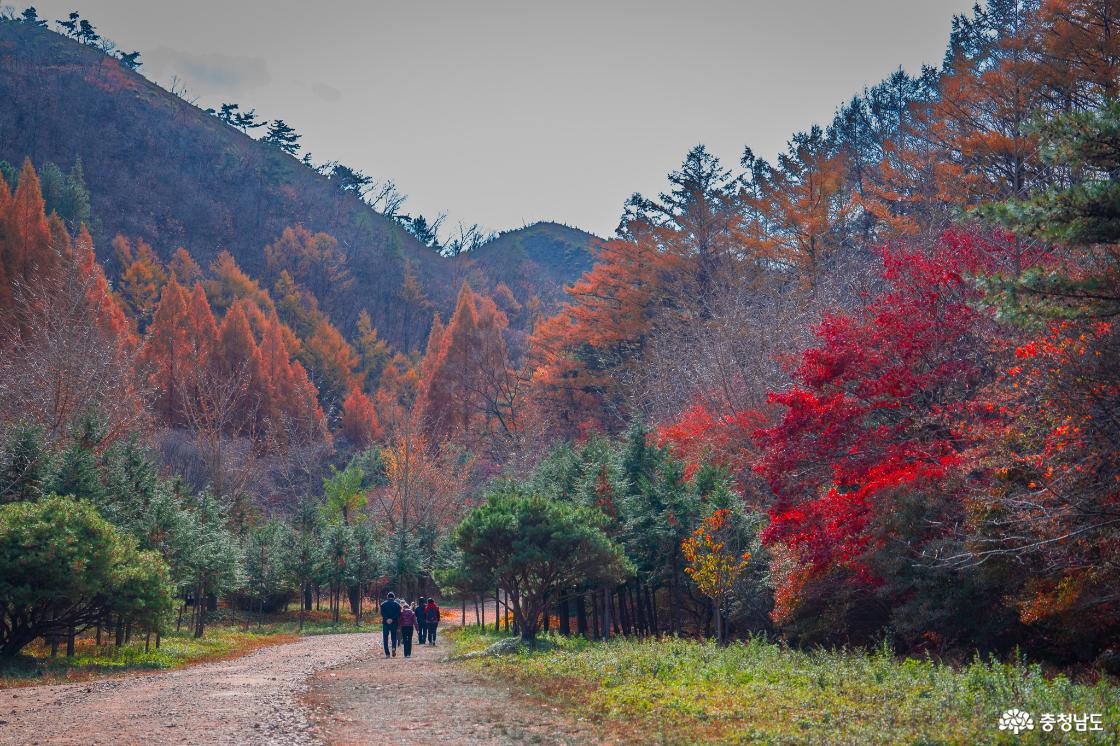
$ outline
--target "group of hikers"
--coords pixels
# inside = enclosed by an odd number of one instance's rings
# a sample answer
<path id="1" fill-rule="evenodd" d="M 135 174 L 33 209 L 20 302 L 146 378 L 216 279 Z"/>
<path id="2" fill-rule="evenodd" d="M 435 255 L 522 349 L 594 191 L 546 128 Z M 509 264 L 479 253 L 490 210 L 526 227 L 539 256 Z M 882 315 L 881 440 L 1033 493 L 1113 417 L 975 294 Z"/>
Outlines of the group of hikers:
<path id="1" fill-rule="evenodd" d="M 416 629 L 418 644 L 435 645 L 438 625 L 440 618 L 440 610 L 434 599 L 421 597 L 413 605 L 402 599 L 397 599 L 395 593 L 390 592 L 380 606 L 383 629 L 383 641 L 385 657 L 396 656 L 399 639 L 403 648 L 404 657 L 411 657 L 413 633 Z"/>

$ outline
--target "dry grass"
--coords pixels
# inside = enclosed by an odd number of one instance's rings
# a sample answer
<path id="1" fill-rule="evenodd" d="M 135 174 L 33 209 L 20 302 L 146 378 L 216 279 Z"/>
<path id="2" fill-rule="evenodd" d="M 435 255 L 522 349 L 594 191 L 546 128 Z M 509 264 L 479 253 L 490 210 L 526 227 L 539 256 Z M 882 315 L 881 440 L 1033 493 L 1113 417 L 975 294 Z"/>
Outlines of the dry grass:
<path id="1" fill-rule="evenodd" d="M 109 644 L 97 645 L 93 636 L 76 639 L 74 656 L 66 658 L 64 645 L 56 657 L 51 657 L 49 645 L 34 644 L 25 649 L 22 655 L 10 661 L 0 663 L 0 689 L 51 684 L 66 684 L 176 668 L 243 657 L 263 648 L 292 642 L 299 639 L 297 635 L 287 632 L 270 631 L 259 633 L 227 625 L 208 628 L 203 638 L 196 639 L 187 632 L 172 633 L 162 638 L 160 648 L 156 649 L 154 635 L 147 653 L 143 635 L 120 647 Z"/>

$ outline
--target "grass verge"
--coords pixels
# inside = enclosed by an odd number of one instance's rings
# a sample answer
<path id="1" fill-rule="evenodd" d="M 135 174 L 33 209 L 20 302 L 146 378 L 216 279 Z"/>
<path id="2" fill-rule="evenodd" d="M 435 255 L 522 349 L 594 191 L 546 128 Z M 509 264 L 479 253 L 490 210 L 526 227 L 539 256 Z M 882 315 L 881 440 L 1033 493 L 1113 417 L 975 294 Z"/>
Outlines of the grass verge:
<path id="1" fill-rule="evenodd" d="M 1117 743 L 1120 720 L 1120 688 L 1104 680 L 1092 685 L 1074 683 L 1064 676 L 1046 677 L 1038 665 L 977 660 L 960 668 L 926 660 L 900 659 L 885 650 L 800 651 L 759 639 L 721 649 L 714 644 L 685 640 L 618 640 L 598 644 L 575 638 L 549 637 L 554 647 L 545 652 L 473 659 L 465 664 L 517 683 L 579 714 L 625 728 L 629 739 L 644 743 L 907 744 L 1054 743 Z M 1041 714 L 1100 714 L 1103 730 L 1096 732 L 1042 732 Z M 451 632 L 457 654 L 483 649 L 501 636 L 468 628 Z M 1034 716 L 1035 729 L 1016 736 L 997 728 L 1002 712 L 1016 706 Z"/>
<path id="2" fill-rule="evenodd" d="M 116 675 L 164 670 L 195 664 L 239 657 L 264 647 L 295 641 L 299 635 L 337 634 L 375 631 L 380 628 L 367 623 L 357 626 L 352 618 L 334 626 L 328 611 L 307 612 L 302 633 L 299 632 L 297 612 L 286 612 L 259 616 L 222 609 L 211 613 L 203 638 L 195 639 L 185 624 L 181 631 L 165 634 L 157 650 L 154 635 L 146 653 L 144 635 L 134 637 L 131 642 L 120 646 L 104 644 L 99 647 L 91 634 L 76 640 L 74 657 L 66 657 L 64 644 L 56 657 L 51 657 L 49 646 L 39 641 L 24 649 L 23 654 L 10 661 L 0 661 L 0 689 L 45 684 L 73 683 Z M 112 636 L 104 635 L 103 642 Z"/>

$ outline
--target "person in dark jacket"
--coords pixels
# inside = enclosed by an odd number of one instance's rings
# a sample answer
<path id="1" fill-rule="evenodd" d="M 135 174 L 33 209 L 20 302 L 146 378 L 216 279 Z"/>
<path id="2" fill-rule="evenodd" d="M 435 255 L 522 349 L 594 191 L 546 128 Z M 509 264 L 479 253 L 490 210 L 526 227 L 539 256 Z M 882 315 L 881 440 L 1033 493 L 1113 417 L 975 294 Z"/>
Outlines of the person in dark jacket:
<path id="1" fill-rule="evenodd" d="M 395 656 L 398 642 L 398 625 L 401 614 L 401 607 L 393 592 L 389 592 L 386 599 L 380 606 L 383 628 L 383 644 L 386 657 Z M 393 646 L 390 653 L 390 638 Z"/>
<path id="2" fill-rule="evenodd" d="M 424 615 L 427 627 L 427 645 L 435 645 L 437 628 L 440 618 L 440 611 L 433 598 L 429 599 L 426 606 Z"/>
<path id="3" fill-rule="evenodd" d="M 427 627 L 425 617 L 426 598 L 420 596 L 416 602 L 415 611 L 417 619 L 417 642 L 421 645 L 425 644 Z"/>
<path id="4" fill-rule="evenodd" d="M 417 624 L 417 616 L 415 612 L 406 601 L 402 606 L 399 622 L 400 630 L 400 636 L 403 649 L 403 653 L 406 658 L 411 656 L 413 631 Z"/>

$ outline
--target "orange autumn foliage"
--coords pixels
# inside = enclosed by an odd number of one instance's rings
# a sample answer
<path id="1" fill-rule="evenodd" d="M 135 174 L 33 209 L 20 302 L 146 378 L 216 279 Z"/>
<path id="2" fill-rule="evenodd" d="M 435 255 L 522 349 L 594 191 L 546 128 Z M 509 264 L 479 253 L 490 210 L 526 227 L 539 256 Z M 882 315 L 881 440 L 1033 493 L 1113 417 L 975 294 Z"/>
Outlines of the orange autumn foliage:
<path id="1" fill-rule="evenodd" d="M 421 377 L 417 403 L 425 432 L 433 442 L 470 435 L 488 434 L 508 437 L 517 430 L 518 389 L 512 373 L 504 333 L 509 321 L 490 298 L 473 292 L 466 282 L 461 287 L 455 310 L 444 329 L 436 318 L 429 336 L 429 347 L 421 364 Z"/>
<path id="2" fill-rule="evenodd" d="M 344 400 L 341 421 L 341 432 L 352 443 L 359 448 L 366 449 L 382 437 L 382 433 L 372 400 L 358 388 L 353 388 Z"/>
<path id="3" fill-rule="evenodd" d="M 168 278 L 167 271 L 148 243 L 140 238 L 133 242 L 123 236 L 118 235 L 112 243 L 118 261 L 122 267 L 120 283 L 121 294 L 130 312 L 131 317 L 141 326 L 146 325 L 151 317 L 159 300 L 161 291 Z"/>
<path id="4" fill-rule="evenodd" d="M 618 423 L 624 396 L 622 384 L 626 369 L 633 365 L 647 335 L 651 330 L 671 280 L 688 262 L 682 257 L 660 251 L 657 233 L 665 230 L 638 223 L 629 236 L 601 243 L 596 251 L 597 264 L 567 291 L 571 299 L 557 314 L 539 323 L 531 339 L 532 395 L 562 432 L 576 434 L 591 429 L 604 429 Z"/>
<path id="5" fill-rule="evenodd" d="M 0 308 L 9 310 L 20 286 L 26 286 L 57 271 L 60 263 L 60 253 L 64 248 L 53 241 L 38 177 L 29 159 L 25 159 L 14 196 L 10 191 L 6 182 L 0 185 Z"/>

